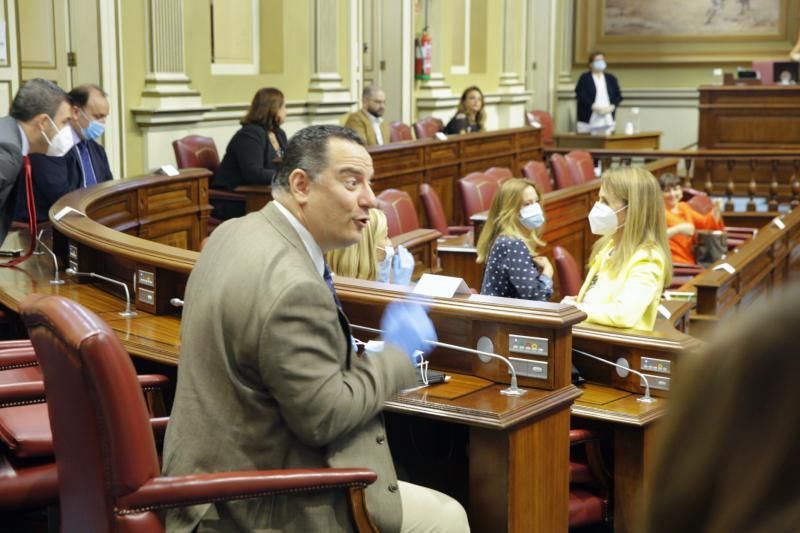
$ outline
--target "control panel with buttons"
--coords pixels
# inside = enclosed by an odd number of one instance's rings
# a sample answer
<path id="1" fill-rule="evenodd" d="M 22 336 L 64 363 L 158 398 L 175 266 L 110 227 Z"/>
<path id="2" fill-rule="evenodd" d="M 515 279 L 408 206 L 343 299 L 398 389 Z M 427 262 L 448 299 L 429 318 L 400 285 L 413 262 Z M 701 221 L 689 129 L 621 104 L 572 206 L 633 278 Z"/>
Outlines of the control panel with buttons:
<path id="1" fill-rule="evenodd" d="M 653 389 L 668 391 L 670 390 L 670 383 L 671 379 L 667 377 L 655 375 L 644 374 L 648 380 L 650 388 Z M 646 386 L 644 380 L 640 377 L 640 386 L 642 387 Z"/>
<path id="2" fill-rule="evenodd" d="M 528 355 L 549 356 L 549 342 L 547 338 L 533 337 L 511 334 L 509 334 L 509 350 L 511 353 L 515 353 Z"/>
<path id="3" fill-rule="evenodd" d="M 664 374 L 671 374 L 671 361 L 668 360 L 642 356 L 640 361 L 641 371 L 644 372 L 654 372 Z"/>
<path id="4" fill-rule="evenodd" d="M 526 377 L 547 380 L 548 376 L 548 364 L 547 362 L 509 357 L 509 359 L 518 377 Z M 511 370 L 509 368 L 509 374 L 511 374 Z"/>

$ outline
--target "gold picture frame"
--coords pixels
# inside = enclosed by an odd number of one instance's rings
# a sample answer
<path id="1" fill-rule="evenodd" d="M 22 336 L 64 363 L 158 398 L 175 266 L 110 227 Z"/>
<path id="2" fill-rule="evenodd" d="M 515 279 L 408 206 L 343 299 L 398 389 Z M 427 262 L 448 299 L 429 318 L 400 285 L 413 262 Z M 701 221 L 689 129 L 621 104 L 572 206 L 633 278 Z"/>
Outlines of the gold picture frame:
<path id="1" fill-rule="evenodd" d="M 789 51 L 795 43 L 800 25 L 800 0 L 754 0 L 755 8 L 746 0 L 672 0 L 665 2 L 650 0 L 575 0 L 574 23 L 574 64 L 584 66 L 592 50 L 602 50 L 613 64 L 697 63 L 746 62 L 788 58 Z"/>

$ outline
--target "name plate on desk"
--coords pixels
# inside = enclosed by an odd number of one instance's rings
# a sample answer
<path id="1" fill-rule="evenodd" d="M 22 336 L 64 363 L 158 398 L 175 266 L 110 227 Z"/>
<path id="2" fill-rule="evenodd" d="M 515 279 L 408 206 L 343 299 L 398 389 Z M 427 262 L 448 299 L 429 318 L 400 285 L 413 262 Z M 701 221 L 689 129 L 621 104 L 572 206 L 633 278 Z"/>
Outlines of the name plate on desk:
<path id="1" fill-rule="evenodd" d="M 467 295 L 471 294 L 469 288 L 466 284 L 463 279 L 455 277 L 437 275 L 425 273 L 420 279 L 414 287 L 413 293 L 433 297 L 451 298 L 457 294 Z"/>

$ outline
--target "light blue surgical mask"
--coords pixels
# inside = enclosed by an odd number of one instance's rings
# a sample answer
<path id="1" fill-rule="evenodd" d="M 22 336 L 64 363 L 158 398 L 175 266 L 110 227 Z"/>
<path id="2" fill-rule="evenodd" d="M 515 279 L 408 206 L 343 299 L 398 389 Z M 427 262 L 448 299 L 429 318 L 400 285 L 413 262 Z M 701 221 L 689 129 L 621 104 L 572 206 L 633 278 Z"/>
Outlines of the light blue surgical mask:
<path id="1" fill-rule="evenodd" d="M 104 134 L 105 128 L 104 124 L 98 121 L 92 119 L 82 110 L 80 110 L 81 114 L 86 118 L 88 122 L 88 126 L 86 128 L 82 128 L 82 133 L 84 137 L 89 140 L 96 140 Z"/>
<path id="2" fill-rule="evenodd" d="M 520 221 L 522 225 L 529 229 L 535 229 L 541 227 L 545 221 L 544 215 L 540 204 L 538 203 L 525 206 L 520 209 Z"/>
<path id="3" fill-rule="evenodd" d="M 598 59 L 593 61 L 592 66 L 594 70 L 603 72 L 606 69 L 607 65 L 605 61 L 601 59 Z"/>

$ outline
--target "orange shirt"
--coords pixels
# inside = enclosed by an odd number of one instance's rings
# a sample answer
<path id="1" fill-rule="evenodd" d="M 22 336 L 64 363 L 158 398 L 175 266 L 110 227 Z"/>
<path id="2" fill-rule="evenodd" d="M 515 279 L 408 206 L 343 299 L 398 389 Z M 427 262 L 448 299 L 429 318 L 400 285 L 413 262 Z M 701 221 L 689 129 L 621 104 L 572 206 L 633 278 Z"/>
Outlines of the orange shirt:
<path id="1" fill-rule="evenodd" d="M 705 215 L 701 214 L 695 210 L 686 202 L 679 202 L 677 206 L 678 213 L 674 213 L 670 209 L 666 209 L 666 224 L 668 228 L 682 223 L 689 222 L 693 224 L 697 230 L 720 230 L 724 229 L 724 223 L 721 221 L 716 221 L 711 212 Z M 676 234 L 669 239 L 669 242 L 673 263 L 692 264 L 697 264 L 693 251 L 693 247 L 695 240 L 695 236 L 689 236 L 682 234 Z"/>

